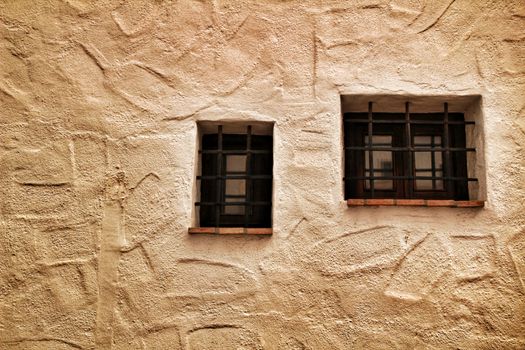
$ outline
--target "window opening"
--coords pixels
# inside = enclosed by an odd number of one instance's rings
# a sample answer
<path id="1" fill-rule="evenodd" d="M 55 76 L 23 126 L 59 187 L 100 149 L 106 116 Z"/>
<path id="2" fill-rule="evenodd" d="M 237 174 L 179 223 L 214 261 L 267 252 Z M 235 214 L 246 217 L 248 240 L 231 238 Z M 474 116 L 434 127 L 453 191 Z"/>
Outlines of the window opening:
<path id="1" fill-rule="evenodd" d="M 225 227 L 266 228 L 271 227 L 272 185 L 272 176 L 273 158 L 272 153 L 273 143 L 271 135 L 262 135 L 253 133 L 252 125 L 246 126 L 243 133 L 224 133 L 224 125 L 217 125 L 214 132 L 203 133 L 201 141 L 201 146 L 199 150 L 201 174 L 196 177 L 200 184 L 200 199 L 195 204 L 199 209 L 200 227 Z"/>
<path id="2" fill-rule="evenodd" d="M 472 121 L 465 121 L 463 113 L 448 113 L 448 103 L 443 103 L 443 112 L 433 113 L 411 113 L 409 101 L 405 103 L 405 113 L 373 113 L 373 102 L 368 102 L 368 112 L 349 112 L 344 114 L 345 136 L 345 198 L 444 199 L 469 200 L 468 182 L 478 182 L 477 178 L 469 177 L 467 171 L 467 152 L 476 152 L 475 148 L 466 147 L 465 134 L 465 127 L 476 124 Z"/>

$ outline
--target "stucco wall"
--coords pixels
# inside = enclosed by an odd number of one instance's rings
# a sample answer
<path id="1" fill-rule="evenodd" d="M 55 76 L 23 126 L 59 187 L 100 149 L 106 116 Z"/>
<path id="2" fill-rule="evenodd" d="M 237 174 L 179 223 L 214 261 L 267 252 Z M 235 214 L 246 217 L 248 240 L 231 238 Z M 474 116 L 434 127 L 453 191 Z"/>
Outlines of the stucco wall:
<path id="1" fill-rule="evenodd" d="M 523 1 L 426 0 L 286 1 L 177 1 L 3 0 L 0 9 L 0 349 L 393 349 L 523 349 L 525 345 L 525 8 Z M 347 208 L 343 196 L 341 94 L 482 95 L 481 105 L 486 208 L 482 209 L 422 208 Z M 194 223 L 197 120 L 252 120 L 274 122 L 274 177 L 273 237 L 189 236 L 186 229 Z"/>

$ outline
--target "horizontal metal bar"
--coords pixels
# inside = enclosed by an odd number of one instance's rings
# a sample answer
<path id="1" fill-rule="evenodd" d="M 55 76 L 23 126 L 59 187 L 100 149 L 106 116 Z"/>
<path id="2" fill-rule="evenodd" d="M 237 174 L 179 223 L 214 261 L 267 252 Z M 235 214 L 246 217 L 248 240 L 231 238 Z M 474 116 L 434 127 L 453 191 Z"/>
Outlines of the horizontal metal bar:
<path id="1" fill-rule="evenodd" d="M 253 202 L 239 201 L 237 202 L 195 202 L 196 207 L 197 206 L 213 206 L 217 205 L 224 206 L 271 206 L 272 202 Z"/>
<path id="2" fill-rule="evenodd" d="M 450 177 L 426 176 L 382 176 L 378 177 L 372 176 L 374 177 L 360 176 L 353 176 L 351 177 L 346 177 L 342 179 L 347 180 L 434 180 L 432 179 L 439 180 L 464 181 L 478 181 L 478 178 Z"/>
<path id="3" fill-rule="evenodd" d="M 347 150 L 357 150 L 380 151 L 403 151 L 422 152 L 437 151 L 441 152 L 448 151 L 456 151 L 476 152 L 475 148 L 448 147 L 389 147 L 381 147 L 359 146 L 350 146 L 344 148 Z"/>
<path id="4" fill-rule="evenodd" d="M 243 149 L 241 150 L 224 150 L 220 151 L 221 154 L 230 155 L 238 155 L 257 154 L 269 154 L 273 153 L 269 150 L 247 150 Z M 205 150 L 199 150 L 200 155 L 201 154 L 218 154 L 220 150 L 207 149 Z"/>
<path id="5" fill-rule="evenodd" d="M 197 177 L 198 180 L 204 180 L 225 179 L 251 179 L 255 180 L 266 179 L 272 179 L 272 175 L 219 175 L 202 175 Z"/>
<path id="6" fill-rule="evenodd" d="M 413 169 L 417 172 L 430 172 L 434 171 L 438 172 L 442 172 L 444 170 L 441 168 L 438 167 L 434 168 L 419 168 Z"/>
<path id="7" fill-rule="evenodd" d="M 445 124 L 445 120 L 415 120 L 411 119 L 408 123 L 405 119 L 387 120 L 381 119 L 377 119 L 372 121 L 373 124 L 406 124 L 404 123 L 413 124 Z M 448 125 L 475 125 L 475 121 L 448 121 Z M 350 123 L 361 124 L 367 124 L 369 121 L 366 119 L 353 119 L 345 118 L 344 122 Z"/>

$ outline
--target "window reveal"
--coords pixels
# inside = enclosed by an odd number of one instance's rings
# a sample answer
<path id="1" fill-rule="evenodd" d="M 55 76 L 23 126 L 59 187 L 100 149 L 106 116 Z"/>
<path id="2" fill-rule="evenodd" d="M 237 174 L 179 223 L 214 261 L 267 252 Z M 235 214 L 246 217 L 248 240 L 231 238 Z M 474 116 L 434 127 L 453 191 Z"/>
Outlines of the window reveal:
<path id="1" fill-rule="evenodd" d="M 465 138 L 465 126 L 475 122 L 465 121 L 463 113 L 448 113 L 448 104 L 444 103 L 443 113 L 410 113 L 408 101 L 405 105 L 405 113 L 372 113 L 373 104 L 369 101 L 368 112 L 350 112 L 344 114 L 345 134 L 345 198 L 444 199 L 469 200 L 468 182 L 478 180 L 467 176 L 467 152 L 475 152 L 475 148 L 467 148 Z"/>
<path id="2" fill-rule="evenodd" d="M 247 126 L 244 134 L 234 133 L 223 133 L 223 126 L 218 124 L 216 133 L 210 133 L 202 135 L 200 155 L 201 163 L 201 175 L 196 177 L 200 182 L 200 200 L 195 205 L 199 207 L 200 227 L 259 227 L 263 228 L 271 227 L 272 168 L 273 164 L 272 147 L 272 135 L 256 135 L 252 133 L 252 126 Z"/>

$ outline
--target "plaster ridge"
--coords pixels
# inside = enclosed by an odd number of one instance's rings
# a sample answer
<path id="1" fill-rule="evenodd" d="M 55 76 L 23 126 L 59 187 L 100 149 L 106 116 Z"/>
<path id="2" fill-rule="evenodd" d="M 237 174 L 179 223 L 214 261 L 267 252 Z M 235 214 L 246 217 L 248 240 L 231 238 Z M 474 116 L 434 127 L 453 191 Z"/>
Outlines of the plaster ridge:
<path id="1" fill-rule="evenodd" d="M 231 88 L 227 90 L 222 93 L 216 94 L 214 95 L 217 96 L 224 97 L 232 95 L 234 92 L 238 90 L 244 86 L 254 77 L 254 73 L 259 66 L 260 62 L 260 56 L 258 56 L 255 61 L 255 62 L 249 71 L 243 74 L 242 77 L 237 84 L 236 84 Z"/>
<path id="2" fill-rule="evenodd" d="M 150 172 L 144 176 L 133 186 L 128 189 L 128 191 L 132 192 L 137 188 L 145 181 L 150 177 L 155 178 L 158 180 L 160 180 L 160 176 L 154 172 Z"/>
<path id="3" fill-rule="evenodd" d="M 223 323 L 214 323 L 209 325 L 201 326 L 197 327 L 190 330 L 186 333 L 191 333 L 199 330 L 208 329 L 228 328 L 241 329 L 245 329 L 245 327 L 238 325 Z"/>
<path id="4" fill-rule="evenodd" d="M 145 260 L 146 264 L 150 270 L 154 273 L 156 272 L 150 256 L 150 255 L 142 243 L 141 243 L 137 246 L 139 246 L 139 249 L 143 256 Z"/>
<path id="5" fill-rule="evenodd" d="M 249 13 L 243 20 L 240 24 L 226 39 L 226 41 L 231 41 L 242 28 L 245 24 L 247 21 L 251 16 Z"/>
<path id="6" fill-rule="evenodd" d="M 145 62 L 137 61 L 133 60 L 124 65 L 131 65 L 141 69 L 155 78 L 166 84 L 168 87 L 172 89 L 177 90 L 177 85 L 172 82 L 170 77 L 165 73 L 161 71 L 157 68 L 151 67 L 151 66 L 144 63 Z"/>
<path id="7" fill-rule="evenodd" d="M 102 226 L 100 248 L 98 260 L 98 292 L 95 333 L 95 343 L 97 349 L 110 349 L 112 343 L 113 331 L 112 327 L 115 309 L 117 302 L 118 267 L 120 259 L 120 248 L 123 237 L 123 229 L 122 225 L 123 215 L 123 211 L 122 198 L 118 198 L 118 194 L 122 192 L 124 186 L 122 176 L 117 176 L 105 205 Z"/>
<path id="8" fill-rule="evenodd" d="M 199 47 L 203 45 L 203 44 L 204 43 L 200 42 L 201 37 L 204 37 L 209 34 L 213 35 L 213 26 L 208 26 L 195 35 L 193 40 L 189 43 L 185 49 L 181 50 L 181 51 L 180 55 L 173 60 L 172 64 L 174 65 L 176 64 L 186 56 L 191 53 L 194 49 Z"/>
<path id="9" fill-rule="evenodd" d="M 494 239 L 494 235 L 492 234 L 471 235 L 465 234 L 460 234 L 454 235 L 454 234 L 449 237 L 454 238 L 461 239 L 480 240 L 490 238 Z"/>
<path id="10" fill-rule="evenodd" d="M 326 239 L 316 244 L 317 245 L 321 243 L 329 243 L 331 242 L 350 235 L 358 234 L 377 230 L 387 228 L 393 228 L 393 226 L 389 225 L 377 225 L 379 226 L 375 226 L 355 231 L 348 232 L 338 236 L 331 238 Z"/>
<path id="11" fill-rule="evenodd" d="M 437 18 L 427 26 L 423 29 L 417 32 L 417 34 L 420 34 L 430 29 L 435 25 L 437 24 L 437 23 L 447 11 L 451 5 L 456 1 L 454 0 L 450 0 L 449 4 L 448 4 Z"/>
<path id="12" fill-rule="evenodd" d="M 46 267 L 54 267 L 66 265 L 81 265 L 89 262 L 95 260 L 95 256 L 90 258 L 82 259 L 73 259 L 55 260 L 51 261 L 41 260 L 36 261 L 36 264 Z"/>
<path id="13" fill-rule="evenodd" d="M 205 110 L 211 107 L 216 103 L 213 99 L 211 102 L 207 104 L 188 114 L 181 115 L 170 117 L 166 117 L 161 120 L 164 121 L 179 121 L 187 119 L 193 116 L 194 116 L 200 112 Z"/>
<path id="14" fill-rule="evenodd" d="M 249 273 L 253 275 L 255 273 L 254 272 L 247 268 L 243 266 L 238 265 L 231 263 L 213 260 L 197 258 L 181 258 L 176 261 L 179 263 L 190 263 L 205 264 L 218 266 L 225 267 L 231 267 L 239 269 Z"/>
<path id="15" fill-rule="evenodd" d="M 95 53 L 85 44 L 81 42 L 77 42 L 87 56 L 90 58 L 101 71 L 104 74 L 108 68 L 109 64 L 109 63 L 105 57 L 99 52 Z"/>
<path id="16" fill-rule="evenodd" d="M 393 277 L 396 274 L 406 257 L 420 245 L 430 236 L 430 233 L 426 233 L 425 235 L 410 246 L 407 247 L 395 265 L 393 270 L 390 276 L 391 281 Z M 390 281 L 389 283 L 385 289 L 386 291 L 389 287 L 390 285 Z"/>
<path id="17" fill-rule="evenodd" d="M 523 292 L 525 293 L 525 277 L 520 270 L 519 264 L 517 263 L 517 259 L 511 248 L 509 244 L 511 242 L 507 243 L 507 250 L 511 259 L 512 263 L 513 266 L 520 282 L 521 287 Z"/>
<path id="18" fill-rule="evenodd" d="M 290 231 L 290 234 L 287 236 L 292 236 L 297 230 L 302 223 L 306 221 L 307 223 L 308 221 L 308 220 L 304 215 L 293 227 Z"/>
<path id="19" fill-rule="evenodd" d="M 312 55 L 313 53 L 312 62 L 312 93 L 314 98 L 316 99 L 317 97 L 316 85 L 317 83 L 318 58 L 318 39 L 317 34 L 316 23 L 314 19 L 312 26 L 313 24 L 312 35 L 312 42 L 313 40 L 312 47 Z"/>
<path id="20" fill-rule="evenodd" d="M 85 349 L 84 347 L 77 343 L 64 339 L 61 338 L 44 336 L 45 337 L 25 337 L 13 340 L 5 341 L 0 341 L 0 343 L 9 344 L 17 344 L 27 342 L 57 342 L 65 344 L 77 349 Z"/>

